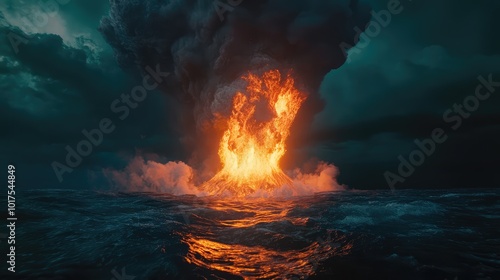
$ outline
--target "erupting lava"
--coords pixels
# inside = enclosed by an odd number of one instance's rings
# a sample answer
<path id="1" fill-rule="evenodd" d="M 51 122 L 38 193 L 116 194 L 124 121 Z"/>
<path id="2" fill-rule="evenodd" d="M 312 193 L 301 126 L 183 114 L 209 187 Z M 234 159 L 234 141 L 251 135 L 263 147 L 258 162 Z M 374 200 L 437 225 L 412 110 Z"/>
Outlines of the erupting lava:
<path id="1" fill-rule="evenodd" d="M 245 92 L 237 92 L 234 96 L 232 102 L 232 111 L 227 123 L 227 127 L 221 139 L 218 152 L 222 166 L 221 170 L 210 180 L 203 185 L 204 189 L 211 194 L 231 194 L 237 196 L 245 196 L 260 189 L 268 191 L 280 186 L 292 184 L 292 180 L 279 168 L 279 162 L 286 150 L 285 142 L 290 133 L 290 128 L 299 109 L 307 97 L 295 88 L 293 79 L 290 74 L 283 78 L 279 70 L 271 70 L 264 73 L 261 77 L 250 73 L 242 78 L 248 82 Z"/>

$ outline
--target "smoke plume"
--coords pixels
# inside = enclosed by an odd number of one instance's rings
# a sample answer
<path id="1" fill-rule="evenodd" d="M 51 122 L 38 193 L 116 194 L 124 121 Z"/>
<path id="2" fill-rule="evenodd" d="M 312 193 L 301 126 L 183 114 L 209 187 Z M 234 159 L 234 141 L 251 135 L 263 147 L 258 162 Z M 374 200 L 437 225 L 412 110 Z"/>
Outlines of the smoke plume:
<path id="1" fill-rule="evenodd" d="M 345 51 L 340 47 L 341 43 L 355 46 L 355 27 L 364 28 L 370 19 L 369 8 L 353 0 L 311 0 L 305 1 L 277 0 L 148 0 L 111 0 L 110 14 L 101 20 L 100 31 L 115 51 L 118 62 L 125 70 L 160 64 L 162 69 L 168 69 L 176 79 L 162 86 L 162 90 L 176 97 L 182 107 L 179 127 L 184 135 L 182 141 L 188 151 L 193 151 L 188 163 L 195 168 L 205 170 L 216 165 L 218 140 L 222 132 L 220 117 L 229 115 L 233 95 L 246 86 L 240 77 L 248 72 L 259 73 L 271 69 L 278 69 L 285 72 L 291 71 L 300 90 L 309 96 L 296 118 L 293 129 L 306 132 L 314 116 L 324 106 L 318 92 L 319 86 L 326 73 L 341 66 L 346 60 Z"/>
<path id="2" fill-rule="evenodd" d="M 136 155 L 134 159 L 130 161 L 126 168 L 122 171 L 114 170 L 106 170 L 105 175 L 110 178 L 115 186 L 120 189 L 135 192 L 144 192 L 167 193 L 175 195 L 193 195 L 203 196 L 208 195 L 196 187 L 193 181 L 195 172 L 191 167 L 182 162 L 174 162 L 172 161 L 164 163 L 149 159 L 140 155 Z M 305 172 L 297 168 L 288 174 L 293 179 L 293 186 L 286 185 L 275 188 L 272 192 L 263 191 L 259 191 L 251 195 L 251 197 L 287 197 L 307 195 L 311 195 L 317 192 L 337 191 L 345 189 L 344 185 L 339 185 L 336 180 L 338 173 L 338 169 L 333 165 L 321 162 L 315 168 L 309 172 Z"/>

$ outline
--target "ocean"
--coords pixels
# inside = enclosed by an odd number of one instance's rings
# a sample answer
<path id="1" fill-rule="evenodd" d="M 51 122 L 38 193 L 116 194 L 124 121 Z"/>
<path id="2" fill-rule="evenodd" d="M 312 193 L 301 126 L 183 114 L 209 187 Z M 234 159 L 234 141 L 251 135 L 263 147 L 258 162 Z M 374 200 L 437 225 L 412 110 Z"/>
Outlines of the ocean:
<path id="1" fill-rule="evenodd" d="M 63 190 L 22 190 L 17 196 L 16 251 L 16 273 L 8 272 L 5 267 L 0 274 L 1 279 L 102 279 L 111 280 L 154 279 L 448 279 L 500 279 L 500 189 L 464 189 L 451 190 L 343 191 L 289 199 L 258 199 L 248 200 L 205 198 L 146 193 L 127 193 Z M 6 239 L 1 239 L 2 252 L 8 252 Z"/>

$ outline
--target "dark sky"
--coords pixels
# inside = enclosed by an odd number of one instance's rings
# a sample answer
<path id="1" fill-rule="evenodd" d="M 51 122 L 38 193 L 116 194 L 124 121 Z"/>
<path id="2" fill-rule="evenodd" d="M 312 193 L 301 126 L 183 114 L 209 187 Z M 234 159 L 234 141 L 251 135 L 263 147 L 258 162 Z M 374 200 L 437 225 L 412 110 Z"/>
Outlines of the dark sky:
<path id="1" fill-rule="evenodd" d="M 499 87 L 458 123 L 457 112 L 448 113 L 448 122 L 442 115 L 465 100 L 473 101 L 479 75 L 500 82 L 500 38 L 497 31 L 500 26 L 500 4 L 493 0 L 465 1 L 402 0 L 400 13 L 392 15 L 390 22 L 368 41 L 361 39 L 357 47 L 349 52 L 350 61 L 326 75 L 319 90 L 327 105 L 315 118 L 309 130 L 294 132 L 295 146 L 287 156 L 302 160 L 314 157 L 333 163 L 340 168 L 340 182 L 356 189 L 389 188 L 384 175 L 386 171 L 398 174 L 399 156 L 406 159 L 418 148 L 414 140 L 430 138 L 434 129 L 441 128 L 447 137 L 404 182 L 396 183 L 396 188 L 500 187 L 500 151 L 498 140 L 500 134 Z M 19 184 L 27 188 L 69 188 L 92 189 L 106 187 L 107 183 L 102 174 L 103 168 L 121 169 L 135 153 L 157 154 L 162 160 L 186 160 L 186 152 L 180 143 L 182 135 L 176 127 L 175 113 L 178 107 L 174 99 L 157 90 L 152 92 L 122 121 L 110 109 L 111 102 L 142 82 L 136 73 L 120 68 L 114 56 L 114 51 L 98 30 L 101 18 L 109 13 L 109 2 L 98 0 L 84 1 L 74 0 L 58 6 L 56 11 L 48 14 L 37 4 L 24 4 L 11 0 L 0 3 L 0 27 L 3 38 L 0 47 L 0 127 L 2 134 L 0 149 L 2 167 L 9 163 L 16 165 Z M 83 139 L 82 130 L 97 128 L 102 118 L 110 118 L 116 127 L 71 173 L 65 173 L 61 183 L 54 172 L 52 162 L 65 162 L 67 144 L 74 147 Z M 376 12 L 387 9 L 388 1 L 366 1 Z M 48 19 L 30 26 L 28 20 L 38 13 Z M 20 39 L 23 41 L 15 48 L 10 42 Z"/>

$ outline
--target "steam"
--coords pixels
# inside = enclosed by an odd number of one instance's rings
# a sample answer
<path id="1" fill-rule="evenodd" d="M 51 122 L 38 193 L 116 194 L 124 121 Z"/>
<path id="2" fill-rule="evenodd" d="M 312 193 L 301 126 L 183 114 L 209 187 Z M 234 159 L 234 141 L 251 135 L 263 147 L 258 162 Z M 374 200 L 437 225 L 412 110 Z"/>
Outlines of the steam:
<path id="1" fill-rule="evenodd" d="M 114 49 L 118 63 L 125 69 L 137 68 L 143 70 L 145 66 L 160 64 L 161 69 L 168 69 L 176 78 L 168 84 L 162 84 L 163 91 L 176 97 L 182 107 L 179 127 L 184 135 L 182 141 L 188 151 L 192 152 L 188 163 L 201 173 L 214 172 L 218 145 L 222 130 L 218 120 L 229 115 L 233 95 L 239 90 L 244 90 L 245 84 L 238 78 L 249 72 L 260 73 L 270 69 L 278 69 L 284 72 L 292 71 L 297 87 L 309 96 L 296 118 L 293 130 L 307 131 L 314 115 L 322 109 L 323 103 L 318 93 L 319 85 L 328 71 L 339 67 L 346 61 L 345 50 L 340 47 L 341 43 L 355 46 L 356 34 L 355 27 L 364 28 L 370 19 L 370 9 L 354 0 L 315 0 L 301 1 L 279 0 L 244 0 L 232 10 L 225 11 L 224 20 L 219 16 L 212 0 L 147 0 L 143 1 L 129 0 L 111 0 L 110 13 L 101 20 L 100 30 L 107 41 Z M 138 177 L 128 178 L 134 182 L 151 183 L 157 179 L 154 174 L 159 171 L 180 175 L 173 181 L 177 186 L 174 192 L 181 192 L 188 189 L 183 176 L 193 176 L 193 170 L 183 162 L 163 164 L 144 161 L 141 167 L 135 162 L 131 176 L 136 173 Z M 334 167 L 325 165 L 316 175 L 296 174 L 296 180 L 303 185 L 317 183 L 327 189 L 338 188 L 335 182 L 325 183 L 325 176 L 335 176 L 337 171 Z"/>
<path id="2" fill-rule="evenodd" d="M 195 171 L 188 165 L 183 162 L 175 162 L 171 161 L 163 164 L 152 160 L 147 160 L 138 154 L 128 165 L 123 171 L 113 170 L 106 170 L 105 173 L 119 189 L 134 192 L 143 192 L 166 193 L 177 195 L 190 195 L 205 196 L 206 194 L 198 189 L 194 182 Z M 253 194 L 252 197 L 291 197 L 296 196 L 311 195 L 317 192 L 337 191 L 345 189 L 344 185 L 339 185 L 336 180 L 338 174 L 338 170 L 334 165 L 320 162 L 312 173 L 304 173 L 298 167 L 289 174 L 293 181 L 293 186 L 286 185 L 278 187 L 271 192 L 260 190 Z"/>
<path id="3" fill-rule="evenodd" d="M 105 170 L 105 175 L 113 181 L 116 187 L 129 191 L 136 192 L 144 192 L 167 193 L 177 195 L 193 194 L 198 195 L 200 193 L 193 183 L 194 172 L 192 168 L 183 162 L 175 162 L 171 161 L 164 164 L 151 160 L 146 160 L 140 156 L 136 156 L 127 166 L 123 171 L 111 170 Z"/>

